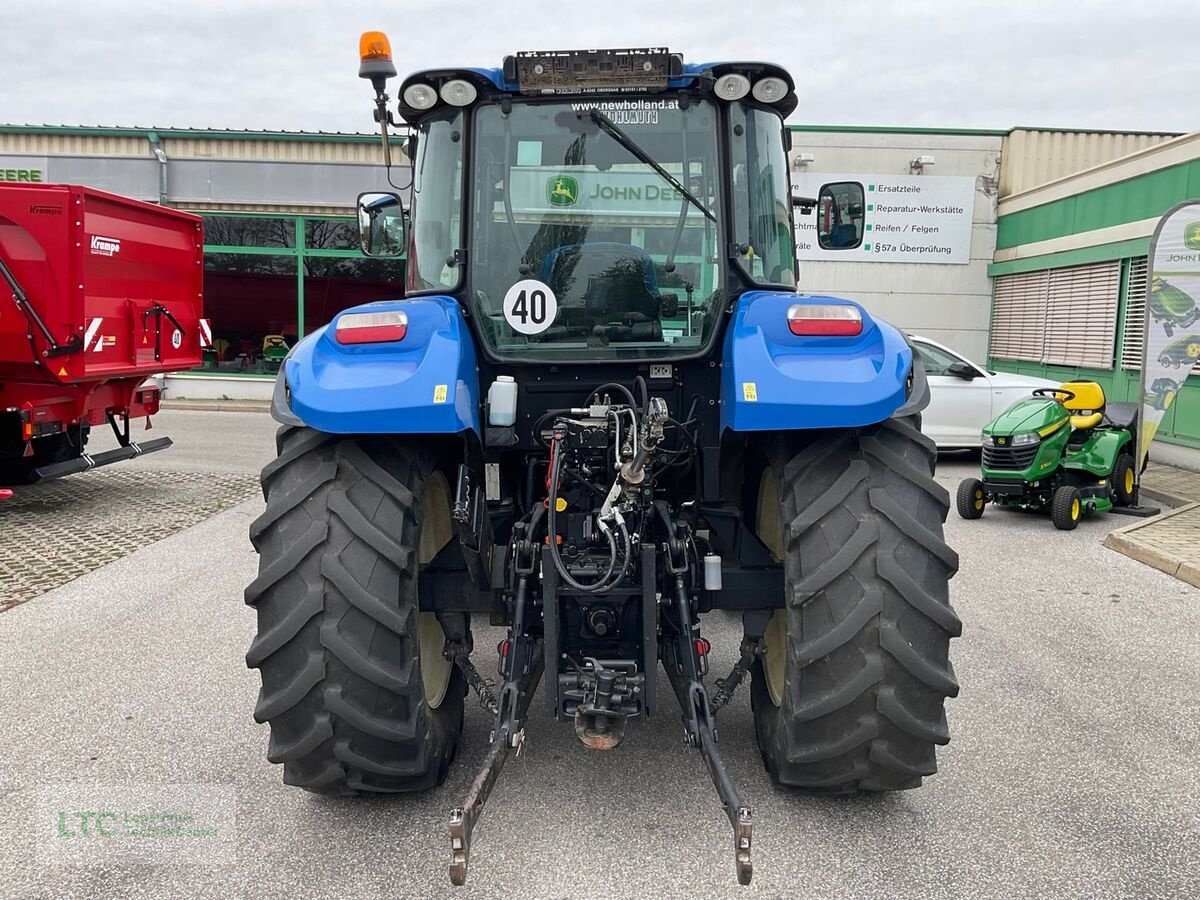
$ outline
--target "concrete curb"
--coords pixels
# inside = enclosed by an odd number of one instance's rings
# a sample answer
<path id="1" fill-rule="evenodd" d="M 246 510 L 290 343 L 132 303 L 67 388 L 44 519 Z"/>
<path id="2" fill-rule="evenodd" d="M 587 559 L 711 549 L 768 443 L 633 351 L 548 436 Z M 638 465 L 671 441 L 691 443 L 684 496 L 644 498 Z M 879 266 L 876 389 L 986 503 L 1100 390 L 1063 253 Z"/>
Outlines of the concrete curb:
<path id="1" fill-rule="evenodd" d="M 1152 542 L 1139 540 L 1137 532 L 1174 517 L 1200 508 L 1200 502 L 1190 502 L 1166 513 L 1115 530 L 1108 535 L 1104 542 L 1105 546 L 1138 561 L 1151 566 L 1196 587 L 1200 587 L 1200 565 L 1195 562 L 1178 558 L 1155 547 Z"/>
<path id="2" fill-rule="evenodd" d="M 269 412 L 271 403 L 265 400 L 215 400 L 178 398 L 180 399 L 166 399 L 161 402 L 161 408 L 170 410 L 261 412 Z"/>
<path id="3" fill-rule="evenodd" d="M 1143 483 L 1139 488 L 1139 492 L 1140 496 L 1158 503 L 1166 505 L 1174 508 L 1178 508 L 1194 502 L 1188 498 L 1150 487 Z"/>

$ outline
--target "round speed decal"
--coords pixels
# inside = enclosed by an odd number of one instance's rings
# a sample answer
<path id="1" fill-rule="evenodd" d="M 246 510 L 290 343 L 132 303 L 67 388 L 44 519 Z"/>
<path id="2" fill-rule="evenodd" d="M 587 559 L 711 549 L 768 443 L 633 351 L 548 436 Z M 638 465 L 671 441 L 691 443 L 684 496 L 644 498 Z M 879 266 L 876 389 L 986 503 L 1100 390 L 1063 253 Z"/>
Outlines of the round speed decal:
<path id="1" fill-rule="evenodd" d="M 173 349 L 177 349 L 181 348 L 183 335 L 179 329 L 175 329 L 172 334 L 171 341 Z"/>
<path id="2" fill-rule="evenodd" d="M 516 332 L 528 335 L 539 334 L 550 327 L 557 315 L 557 299 L 548 285 L 535 279 L 526 279 L 516 283 L 509 288 L 504 298 L 503 311 L 506 321 Z"/>

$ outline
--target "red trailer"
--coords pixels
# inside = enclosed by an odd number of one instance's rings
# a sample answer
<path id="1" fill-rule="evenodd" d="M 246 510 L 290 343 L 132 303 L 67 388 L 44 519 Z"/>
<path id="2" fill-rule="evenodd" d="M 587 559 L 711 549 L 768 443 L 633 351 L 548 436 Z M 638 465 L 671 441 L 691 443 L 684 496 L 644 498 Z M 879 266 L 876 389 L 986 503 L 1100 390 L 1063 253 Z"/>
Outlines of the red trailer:
<path id="1" fill-rule="evenodd" d="M 203 244 L 201 218 L 77 185 L 0 184 L 0 484 L 58 477 L 170 447 L 169 437 L 138 443 L 130 438 L 130 421 L 157 413 L 160 392 L 149 376 L 199 366 L 203 348 L 211 343 L 209 324 L 202 317 Z M 110 424 L 120 447 L 90 456 L 85 450 L 90 426 Z"/>

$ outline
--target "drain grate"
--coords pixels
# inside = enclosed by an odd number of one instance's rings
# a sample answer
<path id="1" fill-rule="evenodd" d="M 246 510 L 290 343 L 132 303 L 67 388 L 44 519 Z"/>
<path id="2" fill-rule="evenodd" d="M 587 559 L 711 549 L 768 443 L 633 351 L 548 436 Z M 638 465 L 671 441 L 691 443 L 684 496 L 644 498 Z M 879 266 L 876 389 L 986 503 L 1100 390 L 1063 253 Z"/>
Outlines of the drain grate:
<path id="1" fill-rule="evenodd" d="M 8 609 L 152 543 L 193 525 L 258 493 L 257 475 L 191 472 L 127 471 L 99 471 L 16 489 L 13 497 L 0 502 L 0 611 Z"/>

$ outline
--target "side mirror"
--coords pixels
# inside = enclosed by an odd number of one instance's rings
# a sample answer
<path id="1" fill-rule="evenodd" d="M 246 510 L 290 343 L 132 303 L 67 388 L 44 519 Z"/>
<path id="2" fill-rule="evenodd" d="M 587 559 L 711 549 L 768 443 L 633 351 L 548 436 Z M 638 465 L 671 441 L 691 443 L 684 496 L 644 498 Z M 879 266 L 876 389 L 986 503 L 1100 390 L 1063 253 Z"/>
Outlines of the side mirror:
<path id="1" fill-rule="evenodd" d="M 406 246 L 406 225 L 405 212 L 400 197 L 393 193 L 363 193 L 358 196 L 357 209 L 361 248 L 365 255 L 375 257 L 397 257 L 402 255 Z"/>
<path id="2" fill-rule="evenodd" d="M 859 248 L 863 242 L 865 197 L 862 185 L 856 182 L 840 182 L 822 185 L 817 202 L 817 223 L 818 243 L 822 250 L 846 250 Z"/>
<path id="3" fill-rule="evenodd" d="M 973 380 L 980 375 L 976 368 L 965 361 L 955 361 L 948 366 L 946 370 L 947 375 L 960 378 L 966 380 Z"/>

